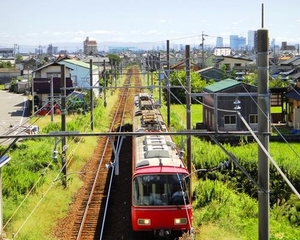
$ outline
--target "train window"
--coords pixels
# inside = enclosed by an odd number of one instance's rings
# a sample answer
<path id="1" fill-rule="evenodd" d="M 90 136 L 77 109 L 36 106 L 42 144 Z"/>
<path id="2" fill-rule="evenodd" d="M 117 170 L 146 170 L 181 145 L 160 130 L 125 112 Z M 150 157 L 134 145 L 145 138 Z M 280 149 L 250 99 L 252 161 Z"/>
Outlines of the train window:
<path id="1" fill-rule="evenodd" d="M 132 193 L 133 205 L 140 206 L 145 206 L 168 205 L 183 205 L 188 203 L 188 197 L 189 183 L 188 178 L 185 180 L 184 175 L 176 174 L 166 174 L 164 175 L 144 175 L 138 176 L 133 179 L 133 189 Z"/>

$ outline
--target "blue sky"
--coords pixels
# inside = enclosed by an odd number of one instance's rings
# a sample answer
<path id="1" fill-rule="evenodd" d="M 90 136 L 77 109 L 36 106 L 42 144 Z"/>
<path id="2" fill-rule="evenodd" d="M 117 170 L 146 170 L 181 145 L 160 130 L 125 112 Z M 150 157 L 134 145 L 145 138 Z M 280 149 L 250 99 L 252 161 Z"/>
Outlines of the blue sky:
<path id="1" fill-rule="evenodd" d="M 4 1 L 1 5 L 0 38 L 0 46 L 11 47 L 15 44 L 21 46 L 47 46 L 51 44 L 72 42 L 82 44 L 86 37 L 97 41 L 99 46 L 103 42 L 111 41 L 124 42 L 133 42 L 137 47 L 140 42 L 153 42 L 153 45 L 162 46 L 168 39 L 172 43 L 178 43 L 194 45 L 200 45 L 202 32 L 207 35 L 205 39 L 205 44 L 215 44 L 217 35 L 223 37 L 225 44 L 229 42 L 229 35 L 237 35 L 247 37 L 248 30 L 256 30 L 262 28 L 261 8 L 264 3 L 264 28 L 268 29 L 270 38 L 275 38 L 277 44 L 281 45 L 281 41 L 286 41 L 290 44 L 300 43 L 300 23 L 299 0 L 289 0 L 285 2 L 277 0 L 265 0 L 264 2 L 256 0 L 247 1 L 235 0 L 213 0 L 209 1 L 191 0 L 152 0 L 148 1 L 128 0 L 116 0 L 112 1 L 96 0 L 81 1 L 77 0 L 54 0 L 50 1 L 32 0 L 28 1 L 20 0 L 14 1 Z"/>

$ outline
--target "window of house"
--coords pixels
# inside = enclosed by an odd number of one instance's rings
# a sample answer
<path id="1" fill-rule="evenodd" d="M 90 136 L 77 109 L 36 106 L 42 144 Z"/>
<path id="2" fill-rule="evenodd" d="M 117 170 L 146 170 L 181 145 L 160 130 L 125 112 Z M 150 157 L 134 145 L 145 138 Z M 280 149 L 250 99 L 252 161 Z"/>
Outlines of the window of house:
<path id="1" fill-rule="evenodd" d="M 252 124 L 257 124 L 258 122 L 258 115 L 256 114 L 250 114 L 249 117 L 249 123 Z"/>
<path id="2" fill-rule="evenodd" d="M 272 93 L 271 98 L 271 106 L 281 106 L 282 104 L 282 98 L 280 93 Z"/>
<path id="3" fill-rule="evenodd" d="M 237 115 L 225 115 L 224 118 L 225 124 L 236 124 L 237 121 L 236 116 Z"/>
<path id="4" fill-rule="evenodd" d="M 53 77 L 61 77 L 61 73 L 59 72 L 48 72 L 47 74 L 47 78 L 51 79 L 49 78 Z"/>

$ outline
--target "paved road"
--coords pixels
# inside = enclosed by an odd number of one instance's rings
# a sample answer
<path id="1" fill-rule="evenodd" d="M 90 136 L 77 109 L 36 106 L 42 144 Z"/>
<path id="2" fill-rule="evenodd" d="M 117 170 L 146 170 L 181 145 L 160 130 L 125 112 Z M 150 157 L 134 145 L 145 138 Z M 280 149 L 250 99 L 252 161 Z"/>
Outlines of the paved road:
<path id="1" fill-rule="evenodd" d="M 4 90 L 0 90 L 0 105 L 1 103 L 0 110 L 0 135 L 4 135 L 8 132 L 13 128 L 19 126 L 23 124 L 28 120 L 29 116 L 28 108 L 26 111 L 27 97 L 27 96 L 22 94 L 18 94 L 12 93 L 9 92 Z"/>

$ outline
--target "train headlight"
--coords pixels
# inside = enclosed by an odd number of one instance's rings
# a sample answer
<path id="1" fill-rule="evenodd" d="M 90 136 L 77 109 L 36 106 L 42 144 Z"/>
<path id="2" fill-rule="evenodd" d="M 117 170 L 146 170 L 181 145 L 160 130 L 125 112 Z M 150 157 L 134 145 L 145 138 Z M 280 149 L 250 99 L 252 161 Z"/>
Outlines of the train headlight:
<path id="1" fill-rule="evenodd" d="M 187 223 L 187 219 L 185 218 L 175 218 L 174 221 L 174 225 L 182 225 Z"/>
<path id="2" fill-rule="evenodd" d="M 149 226 L 151 224 L 151 220 L 149 219 L 138 219 L 138 225 L 145 225 Z"/>

